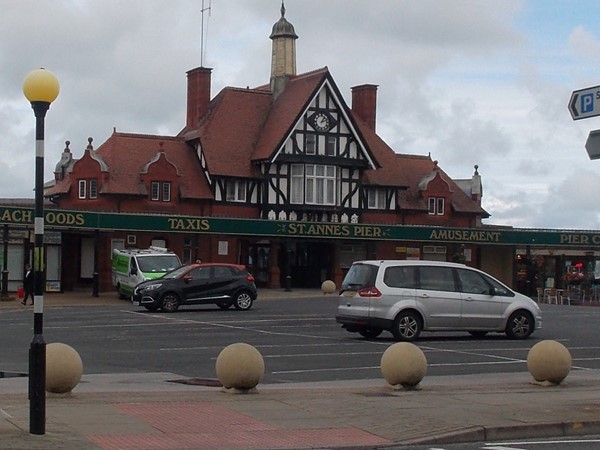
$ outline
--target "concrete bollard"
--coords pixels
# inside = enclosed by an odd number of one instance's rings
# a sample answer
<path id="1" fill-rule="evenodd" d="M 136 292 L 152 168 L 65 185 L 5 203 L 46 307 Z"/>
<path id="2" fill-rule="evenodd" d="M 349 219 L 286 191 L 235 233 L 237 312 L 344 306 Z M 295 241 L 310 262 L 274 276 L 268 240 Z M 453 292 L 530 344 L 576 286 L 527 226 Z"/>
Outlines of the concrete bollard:
<path id="1" fill-rule="evenodd" d="M 231 389 L 235 392 L 246 393 L 254 389 L 262 379 L 264 375 L 265 366 L 263 358 L 259 351 L 251 345 L 244 343 L 235 343 L 228 346 L 221 351 L 217 358 L 215 366 L 217 377 L 223 386 L 225 390 Z"/>
<path id="2" fill-rule="evenodd" d="M 404 342 L 399 342 L 388 347 L 382 356 L 381 361 L 381 371 L 384 377 L 389 384 L 395 387 L 401 386 L 405 389 L 417 389 L 419 384 L 425 376 L 427 369 L 427 360 L 421 349 L 412 343 Z"/>
<path id="3" fill-rule="evenodd" d="M 570 353 L 566 347 L 557 341 L 551 340 L 543 340 L 534 345 L 529 351 L 527 359 L 527 366 L 530 373 L 537 383 L 546 383 L 556 385 L 560 384 L 570 372 L 572 364 L 572 359 Z"/>
<path id="4" fill-rule="evenodd" d="M 324 294 L 331 294 L 335 293 L 336 289 L 336 287 L 335 283 L 331 280 L 324 280 L 321 285 L 321 289 Z"/>
<path id="5" fill-rule="evenodd" d="M 46 345 L 46 391 L 52 393 L 57 393 L 62 394 L 70 392 L 77 386 L 81 379 L 83 372 L 83 366 L 82 361 L 78 353 L 71 346 L 61 343 L 51 343 Z"/>

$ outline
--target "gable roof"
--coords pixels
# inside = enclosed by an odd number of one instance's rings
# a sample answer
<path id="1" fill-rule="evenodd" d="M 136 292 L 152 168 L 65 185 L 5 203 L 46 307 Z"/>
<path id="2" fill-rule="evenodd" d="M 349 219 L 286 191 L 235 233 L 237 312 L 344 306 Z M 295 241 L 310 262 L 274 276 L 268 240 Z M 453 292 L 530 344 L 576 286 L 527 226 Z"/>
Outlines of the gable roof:
<path id="1" fill-rule="evenodd" d="M 293 127 L 307 108 L 308 104 L 324 81 L 329 73 L 327 67 L 320 69 L 296 76 L 290 77 L 285 89 L 281 93 L 273 104 L 263 128 L 255 150 L 251 156 L 254 161 L 270 160 L 280 148 Z"/>

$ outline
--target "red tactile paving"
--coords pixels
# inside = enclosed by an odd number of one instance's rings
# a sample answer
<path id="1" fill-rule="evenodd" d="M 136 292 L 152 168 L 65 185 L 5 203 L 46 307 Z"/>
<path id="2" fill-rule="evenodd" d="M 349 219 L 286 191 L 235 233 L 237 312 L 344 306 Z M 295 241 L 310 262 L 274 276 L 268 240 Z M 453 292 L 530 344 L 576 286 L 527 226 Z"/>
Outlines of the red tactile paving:
<path id="1" fill-rule="evenodd" d="M 390 441 L 355 428 L 301 429 L 277 429 L 265 423 L 218 405 L 207 403 L 195 403 L 180 402 L 176 403 L 127 403 L 114 405 L 120 412 L 136 418 L 150 425 L 162 433 L 140 435 L 132 434 L 112 434 L 88 436 L 88 439 L 105 450 L 160 450 L 183 449 L 295 449 L 325 446 L 340 446 L 379 445 L 392 444 Z"/>

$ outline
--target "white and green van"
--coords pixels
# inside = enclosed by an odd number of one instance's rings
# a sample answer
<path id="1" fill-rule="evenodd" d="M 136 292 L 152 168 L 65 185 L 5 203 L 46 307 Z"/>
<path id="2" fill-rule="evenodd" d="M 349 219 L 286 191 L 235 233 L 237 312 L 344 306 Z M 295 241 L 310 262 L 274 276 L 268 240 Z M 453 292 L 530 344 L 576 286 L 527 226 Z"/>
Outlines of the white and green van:
<path id="1" fill-rule="evenodd" d="M 147 249 L 114 249 L 112 256 L 112 280 L 120 298 L 131 298 L 135 286 L 143 281 L 157 278 L 172 270 L 176 269 L 182 265 L 179 258 L 175 253 L 160 247 L 150 247 Z"/>

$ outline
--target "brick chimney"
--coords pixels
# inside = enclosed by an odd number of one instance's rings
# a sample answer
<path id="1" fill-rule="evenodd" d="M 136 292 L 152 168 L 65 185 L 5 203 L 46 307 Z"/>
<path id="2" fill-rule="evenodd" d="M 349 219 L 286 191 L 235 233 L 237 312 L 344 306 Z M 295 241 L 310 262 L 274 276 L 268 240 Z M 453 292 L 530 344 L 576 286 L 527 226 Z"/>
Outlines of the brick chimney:
<path id="1" fill-rule="evenodd" d="M 376 119 L 377 85 L 367 84 L 356 86 L 351 88 L 352 92 L 352 111 L 360 118 L 367 123 L 367 124 L 374 132 L 376 127 Z"/>
<path id="2" fill-rule="evenodd" d="M 200 121 L 206 113 L 211 99 L 211 76 L 212 68 L 198 67 L 187 72 L 188 87 L 187 96 L 187 109 L 186 128 L 189 130 L 197 128 Z"/>

